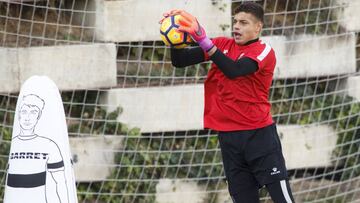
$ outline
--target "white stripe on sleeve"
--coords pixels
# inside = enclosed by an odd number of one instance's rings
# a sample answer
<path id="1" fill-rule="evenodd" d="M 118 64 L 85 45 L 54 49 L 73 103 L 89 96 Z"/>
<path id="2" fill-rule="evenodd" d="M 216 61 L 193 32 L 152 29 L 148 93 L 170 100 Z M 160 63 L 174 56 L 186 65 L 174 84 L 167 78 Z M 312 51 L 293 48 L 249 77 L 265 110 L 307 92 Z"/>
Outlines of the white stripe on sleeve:
<path id="1" fill-rule="evenodd" d="M 271 46 L 266 43 L 265 44 L 265 48 L 259 56 L 257 56 L 257 59 L 261 61 L 269 54 L 271 50 Z"/>

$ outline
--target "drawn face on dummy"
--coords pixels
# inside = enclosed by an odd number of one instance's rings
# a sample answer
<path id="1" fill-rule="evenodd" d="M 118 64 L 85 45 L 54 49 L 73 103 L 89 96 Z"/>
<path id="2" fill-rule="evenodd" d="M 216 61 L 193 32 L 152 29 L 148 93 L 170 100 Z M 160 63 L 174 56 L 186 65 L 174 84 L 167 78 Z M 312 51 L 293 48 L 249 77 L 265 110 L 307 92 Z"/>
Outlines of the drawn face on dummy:
<path id="1" fill-rule="evenodd" d="M 20 110 L 19 111 L 19 122 L 22 130 L 33 130 L 41 116 L 45 103 L 41 98 L 36 95 L 31 94 L 23 97 L 23 99 Z"/>
<path id="2" fill-rule="evenodd" d="M 40 117 L 41 113 L 40 109 L 36 106 L 32 105 L 23 105 L 20 110 L 19 115 L 19 119 L 21 128 L 27 130 L 33 129 L 36 125 Z"/>

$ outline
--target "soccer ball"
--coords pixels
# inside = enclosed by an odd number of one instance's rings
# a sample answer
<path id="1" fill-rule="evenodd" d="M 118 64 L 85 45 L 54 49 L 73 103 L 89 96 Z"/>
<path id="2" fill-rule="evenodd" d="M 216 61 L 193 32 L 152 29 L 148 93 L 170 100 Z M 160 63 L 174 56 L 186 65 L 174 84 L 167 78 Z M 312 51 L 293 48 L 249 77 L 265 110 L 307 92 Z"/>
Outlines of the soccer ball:
<path id="1" fill-rule="evenodd" d="M 182 17 L 179 15 L 173 15 L 175 16 L 170 16 L 164 19 L 161 25 L 160 30 L 161 38 L 165 45 L 170 46 L 176 48 L 183 48 L 187 46 L 193 42 L 189 34 L 185 32 L 178 31 L 177 29 L 179 26 L 179 19 Z"/>

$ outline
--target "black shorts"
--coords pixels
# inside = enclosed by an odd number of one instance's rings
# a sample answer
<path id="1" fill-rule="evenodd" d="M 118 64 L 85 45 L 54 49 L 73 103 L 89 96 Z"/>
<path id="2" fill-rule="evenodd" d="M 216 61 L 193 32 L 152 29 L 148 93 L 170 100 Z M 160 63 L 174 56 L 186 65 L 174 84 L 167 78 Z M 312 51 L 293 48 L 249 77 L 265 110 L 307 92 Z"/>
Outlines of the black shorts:
<path id="1" fill-rule="evenodd" d="M 258 189 L 267 184 L 277 181 L 287 179 L 287 173 L 284 158 L 282 154 L 282 150 L 280 140 L 278 136 L 275 123 L 271 125 L 263 128 L 253 130 L 249 130 L 226 132 L 219 132 L 219 139 L 222 155 L 224 167 L 229 189 L 230 195 L 234 195 L 244 191 L 249 191 L 249 189 Z"/>

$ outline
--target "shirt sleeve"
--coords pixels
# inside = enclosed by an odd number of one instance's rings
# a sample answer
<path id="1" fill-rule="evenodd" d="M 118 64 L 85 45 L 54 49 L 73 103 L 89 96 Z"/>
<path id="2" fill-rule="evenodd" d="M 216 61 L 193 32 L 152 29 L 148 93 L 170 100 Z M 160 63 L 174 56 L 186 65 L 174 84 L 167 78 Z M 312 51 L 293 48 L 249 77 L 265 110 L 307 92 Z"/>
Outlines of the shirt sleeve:
<path id="1" fill-rule="evenodd" d="M 64 163 L 63 158 L 60 151 L 59 147 L 57 146 L 55 142 L 51 141 L 50 140 L 49 149 L 49 158 L 47 163 L 47 167 L 48 171 L 56 171 L 63 170 L 64 168 Z"/>
<path id="2" fill-rule="evenodd" d="M 258 66 L 257 62 L 252 59 L 247 57 L 243 57 L 236 61 L 234 61 L 225 55 L 218 49 L 216 51 L 210 58 L 217 66 L 223 73 L 224 75 L 230 79 L 234 79 L 240 76 L 243 76 L 251 74 L 257 71 L 258 67 Z"/>
<path id="3" fill-rule="evenodd" d="M 276 61 L 274 52 L 272 48 L 269 44 L 265 43 L 262 43 L 261 46 L 254 47 L 254 48 L 245 53 L 243 57 L 247 57 L 257 62 L 258 66 L 258 69 L 261 70 L 269 63 L 275 63 Z"/>

